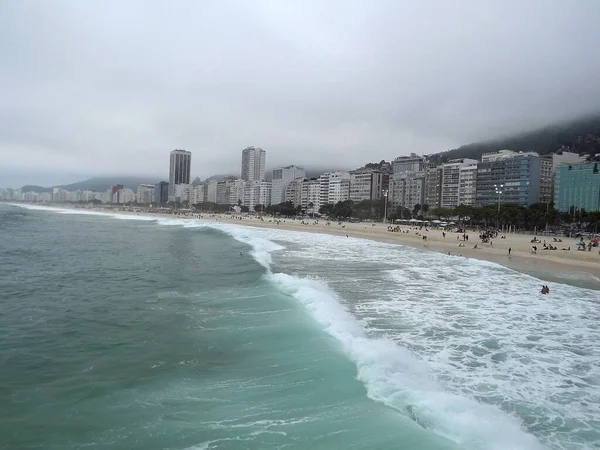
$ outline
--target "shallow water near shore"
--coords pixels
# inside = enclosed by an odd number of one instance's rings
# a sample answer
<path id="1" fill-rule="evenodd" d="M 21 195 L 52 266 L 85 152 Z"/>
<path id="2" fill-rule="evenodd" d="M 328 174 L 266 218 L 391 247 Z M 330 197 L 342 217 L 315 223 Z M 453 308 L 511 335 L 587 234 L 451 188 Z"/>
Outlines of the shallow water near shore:
<path id="1" fill-rule="evenodd" d="M 8 406 L 0 411 L 0 443 L 8 448 L 54 448 L 235 449 L 239 448 L 408 449 L 591 449 L 600 446 L 600 292 L 550 282 L 551 296 L 538 295 L 541 280 L 491 263 L 352 238 L 173 219 L 94 215 L 71 211 L 51 212 L 0 205 L 0 272 L 1 328 L 7 338 L 0 341 L 0 386 L 6 386 Z"/>

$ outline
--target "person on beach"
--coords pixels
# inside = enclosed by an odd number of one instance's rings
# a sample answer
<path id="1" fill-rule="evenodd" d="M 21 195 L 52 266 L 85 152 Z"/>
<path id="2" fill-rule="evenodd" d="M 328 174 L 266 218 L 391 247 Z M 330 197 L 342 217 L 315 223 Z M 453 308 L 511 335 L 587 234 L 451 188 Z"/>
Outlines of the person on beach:
<path id="1" fill-rule="evenodd" d="M 510 246 L 508 250 L 508 255 L 510 255 L 512 250 L 512 249 Z"/>

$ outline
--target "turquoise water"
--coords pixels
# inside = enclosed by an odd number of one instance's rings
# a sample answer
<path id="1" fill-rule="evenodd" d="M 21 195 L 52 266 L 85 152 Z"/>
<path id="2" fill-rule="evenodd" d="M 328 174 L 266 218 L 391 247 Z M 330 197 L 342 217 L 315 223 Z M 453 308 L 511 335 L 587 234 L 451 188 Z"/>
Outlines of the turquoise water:
<path id="1" fill-rule="evenodd" d="M 575 449 L 598 448 L 600 441 L 600 383 L 598 343 L 599 292 L 556 284 L 550 285 L 554 296 L 544 305 L 535 293 L 540 280 L 491 264 L 352 239 L 194 222 L 137 217 L 76 214 L 0 205 L 0 394 L 0 448 L 187 449 L 531 449 L 542 448 Z"/>

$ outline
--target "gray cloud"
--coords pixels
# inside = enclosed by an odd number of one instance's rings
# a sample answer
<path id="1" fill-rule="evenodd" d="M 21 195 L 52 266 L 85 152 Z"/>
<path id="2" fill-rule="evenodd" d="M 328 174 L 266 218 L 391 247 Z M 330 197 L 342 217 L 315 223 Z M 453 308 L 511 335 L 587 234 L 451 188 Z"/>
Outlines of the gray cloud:
<path id="1" fill-rule="evenodd" d="M 250 144 L 266 148 L 268 166 L 295 163 L 310 166 L 337 166 L 351 168 L 370 160 L 387 159 L 410 152 L 429 153 L 595 111 L 600 97 L 600 61 L 597 57 L 597 45 L 600 40 L 600 3 L 594 0 L 581 0 L 575 3 L 547 0 L 489 2 L 473 1 L 293 1 L 285 2 L 228 0 L 215 2 L 177 1 L 20 1 L 0 3 L 0 168 L 54 173 L 143 174 L 165 176 L 170 149 L 183 147 L 193 152 L 193 174 L 202 176 L 239 170 L 241 149 Z"/>

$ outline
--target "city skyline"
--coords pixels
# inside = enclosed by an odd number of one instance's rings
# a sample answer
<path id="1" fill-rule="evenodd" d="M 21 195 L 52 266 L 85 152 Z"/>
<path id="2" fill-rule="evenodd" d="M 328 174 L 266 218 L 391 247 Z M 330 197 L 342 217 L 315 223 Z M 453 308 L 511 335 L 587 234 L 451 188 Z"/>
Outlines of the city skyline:
<path id="1" fill-rule="evenodd" d="M 600 62 L 592 56 L 599 38 L 600 3 L 583 1 L 576 9 L 563 2 L 462 2 L 460 8 L 440 2 L 432 15 L 430 5 L 414 0 L 367 3 L 353 0 L 323 3 L 221 2 L 210 4 L 183 0 L 176 9 L 153 0 L 142 3 L 136 0 L 125 3 L 69 2 L 49 3 L 10 2 L 0 4 L 0 36 L 12 45 L 0 49 L 3 62 L 0 113 L 0 185 L 31 182 L 27 174 L 37 173 L 53 185 L 86 176 L 137 173 L 162 176 L 161 153 L 174 145 L 192 150 L 203 163 L 193 175 L 204 178 L 214 173 L 238 173 L 238 149 L 254 142 L 269 151 L 270 168 L 293 164 L 300 154 L 302 166 L 332 167 L 342 160 L 348 169 L 360 165 L 367 155 L 428 154 L 585 115 L 598 109 Z M 576 24 L 579 33 L 562 32 Z M 136 27 L 131 27 L 131 17 L 136 17 Z"/>
<path id="2" fill-rule="evenodd" d="M 364 201 L 378 202 L 385 198 L 394 211 L 407 211 L 413 215 L 422 209 L 436 208 L 450 211 L 454 208 L 484 206 L 497 203 L 499 212 L 501 203 L 522 206 L 557 203 L 560 212 L 572 208 L 600 210 L 600 164 L 595 154 L 584 155 L 565 151 L 540 156 L 537 152 L 519 152 L 506 149 L 482 154 L 480 160 L 461 158 L 437 164 L 424 155 L 411 154 L 394 158 L 392 162 L 371 163 L 352 171 L 336 171 L 323 173 L 316 178 L 307 179 L 304 168 L 294 165 L 273 169 L 272 181 L 266 181 L 264 172 L 266 152 L 261 148 L 247 147 L 242 151 L 240 176 L 191 184 L 191 152 L 177 149 L 170 152 L 169 182 L 162 181 L 155 184 L 138 184 L 136 191 L 117 183 L 105 191 L 78 190 L 70 191 L 61 187 L 52 188 L 52 193 L 27 190 L 0 189 L 0 200 L 11 200 L 37 202 L 59 202 L 126 204 L 188 205 L 209 204 L 243 207 L 251 211 L 269 206 L 290 203 L 300 211 L 320 211 L 321 207 L 346 202 L 360 204 Z"/>

